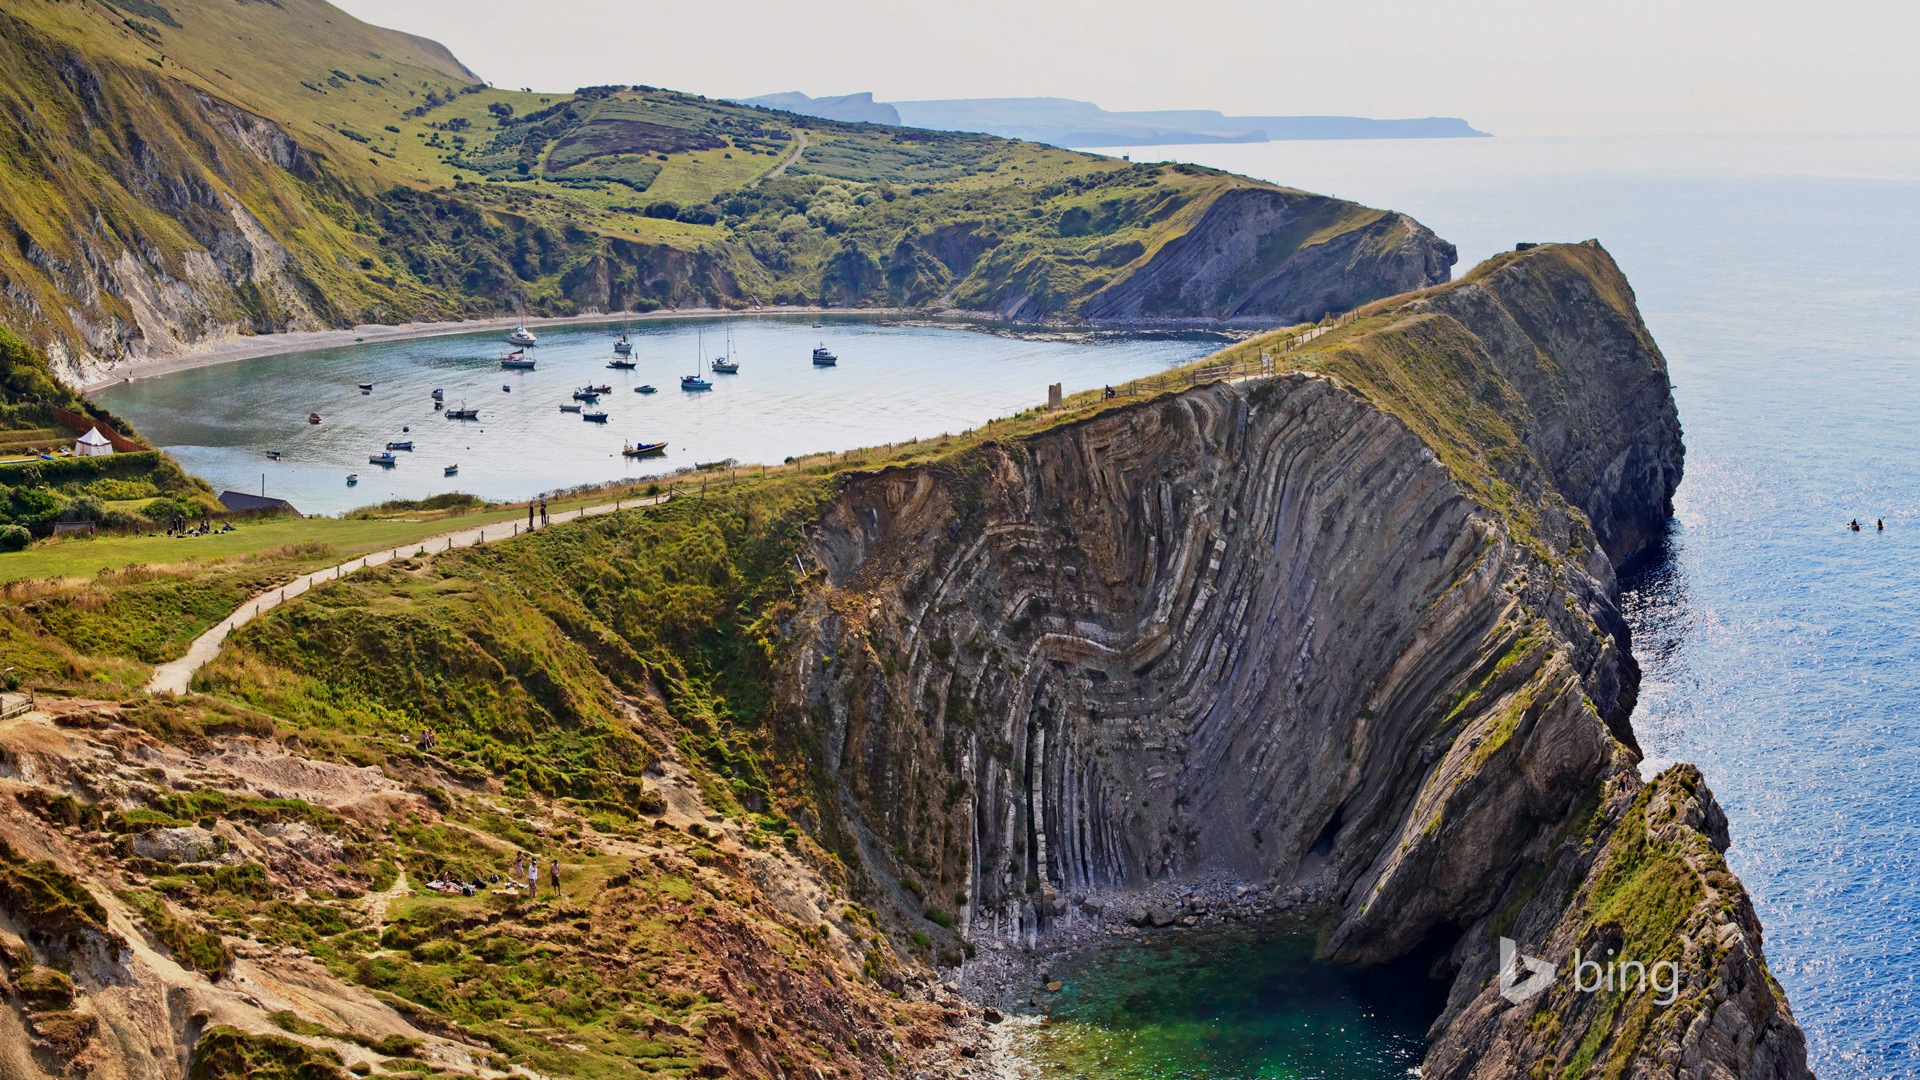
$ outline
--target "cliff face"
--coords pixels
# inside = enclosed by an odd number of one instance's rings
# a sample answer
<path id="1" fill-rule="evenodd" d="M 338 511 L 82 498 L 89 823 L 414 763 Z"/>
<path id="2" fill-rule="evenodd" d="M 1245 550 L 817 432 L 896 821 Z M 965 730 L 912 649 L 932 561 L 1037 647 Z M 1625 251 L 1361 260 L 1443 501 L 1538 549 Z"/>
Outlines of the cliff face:
<path id="1" fill-rule="evenodd" d="M 1413 219 L 1398 213 L 1371 211 L 1343 220 L 1329 215 L 1357 209 L 1293 191 L 1248 188 L 1227 193 L 1215 200 L 1187 233 L 1173 240 L 1081 305 L 1082 317 L 1100 323 L 1208 322 L 1268 325 L 1308 322 L 1384 297 L 1445 283 L 1457 258 L 1455 248 Z"/>
<path id="2" fill-rule="evenodd" d="M 789 691 L 806 704 L 877 876 L 932 903 L 963 895 L 962 926 L 975 937 L 1010 936 L 1068 915 L 1077 896 L 1225 871 L 1324 905 L 1329 958 L 1363 963 L 1437 953 L 1454 1001 L 1435 1029 L 1432 1065 L 1451 1077 L 1605 1062 L 1683 1064 L 1691 1075 L 1802 1075 L 1805 1053 L 1782 996 L 1766 977 L 1750 908 L 1718 856 L 1725 828 L 1697 774 L 1680 771 L 1643 786 L 1627 720 L 1636 683 L 1611 563 L 1659 534 L 1680 468 L 1679 434 L 1660 359 L 1607 255 L 1593 244 L 1547 248 L 1500 261 L 1459 285 L 1382 306 L 1298 355 L 1299 372 L 1196 387 L 942 464 L 850 477 L 813 542 L 833 589 L 805 631 Z M 1552 1032 L 1487 985 L 1503 934 L 1540 953 L 1598 941 L 1683 965 L 1691 995 L 1652 1012 L 1643 999 L 1555 996 Z"/>

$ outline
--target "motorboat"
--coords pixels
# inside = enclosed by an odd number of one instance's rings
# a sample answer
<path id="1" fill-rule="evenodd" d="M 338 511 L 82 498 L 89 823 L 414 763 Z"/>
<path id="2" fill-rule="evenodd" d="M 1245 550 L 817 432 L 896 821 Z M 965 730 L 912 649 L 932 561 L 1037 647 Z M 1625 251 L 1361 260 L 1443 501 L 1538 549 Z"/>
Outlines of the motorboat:
<path id="1" fill-rule="evenodd" d="M 396 465 L 397 459 L 393 453 L 389 452 L 383 452 L 376 454 L 370 455 L 368 460 L 370 464 L 380 465 L 386 467 L 392 467 Z"/>
<path id="2" fill-rule="evenodd" d="M 281 460 L 281 451 L 275 450 L 267 450 L 265 453 L 267 457 L 271 460 L 277 461 Z"/>
<path id="3" fill-rule="evenodd" d="M 310 412 L 307 422 L 311 425 L 318 425 L 322 423 L 322 418 L 318 413 Z"/>
<path id="4" fill-rule="evenodd" d="M 595 423 L 604 423 L 608 422 L 608 414 L 603 411 L 595 411 L 593 412 L 583 412 L 582 417 L 583 421 Z"/>
<path id="5" fill-rule="evenodd" d="M 837 356 L 825 347 L 823 343 L 812 351 L 812 364 L 817 367 L 829 367 L 837 365 Z"/>
<path id="6" fill-rule="evenodd" d="M 614 359 L 606 365 L 607 368 L 617 370 L 633 370 L 637 368 L 637 363 L 631 360 L 619 359 Z"/>
<path id="7" fill-rule="evenodd" d="M 667 449 L 667 442 L 657 442 L 649 443 L 643 442 L 636 444 L 630 444 L 624 447 L 622 452 L 624 456 L 632 458 L 664 455 Z"/>
<path id="8" fill-rule="evenodd" d="M 449 477 L 457 475 L 459 468 L 459 464 L 452 464 L 444 467 L 443 471 L 443 475 Z"/>
<path id="9" fill-rule="evenodd" d="M 612 388 L 610 384 L 600 384 L 602 385 L 584 387 L 583 389 L 590 393 L 601 394 L 610 393 Z"/>
<path id="10" fill-rule="evenodd" d="M 373 384 L 371 383 L 360 383 L 356 386 L 364 393 L 372 392 Z"/>
<path id="11" fill-rule="evenodd" d="M 558 409 L 564 413 L 580 413 L 583 406 L 579 403 L 561 404 Z"/>
<path id="12" fill-rule="evenodd" d="M 642 394 L 652 394 L 657 392 L 657 388 L 648 383 L 634 388 L 634 392 Z"/>
<path id="13" fill-rule="evenodd" d="M 444 402 L 436 400 L 433 404 L 434 411 L 440 411 L 444 409 Z"/>
<path id="14" fill-rule="evenodd" d="M 632 353 L 633 347 L 632 343 L 623 335 L 613 343 L 613 350 L 617 356 L 628 356 Z"/>
<path id="15" fill-rule="evenodd" d="M 596 401 L 600 395 L 594 388 L 583 388 L 573 392 L 572 396 L 575 401 L 584 402 L 592 402 Z"/>
<path id="16" fill-rule="evenodd" d="M 461 408 L 444 410 L 446 418 L 452 420 L 477 420 L 479 413 L 478 408 L 469 408 L 463 405 Z"/>
<path id="17" fill-rule="evenodd" d="M 510 333 L 506 336 L 506 340 L 511 344 L 522 347 L 529 347 L 537 345 L 537 337 L 522 325 L 516 325 Z"/>
<path id="18" fill-rule="evenodd" d="M 411 451 L 415 448 L 412 440 L 404 440 L 402 441 L 390 441 L 386 443 L 386 449 L 390 451 L 399 450 Z"/>
<path id="19" fill-rule="evenodd" d="M 346 478 L 346 483 L 349 487 L 357 485 L 359 478 L 357 473 L 349 473 Z"/>
<path id="20" fill-rule="evenodd" d="M 435 401 L 444 401 L 444 390 L 441 388 L 434 388 L 431 393 L 431 398 Z"/>
<path id="21" fill-rule="evenodd" d="M 502 391 L 505 392 L 510 393 L 512 389 L 511 384 L 502 384 Z"/>

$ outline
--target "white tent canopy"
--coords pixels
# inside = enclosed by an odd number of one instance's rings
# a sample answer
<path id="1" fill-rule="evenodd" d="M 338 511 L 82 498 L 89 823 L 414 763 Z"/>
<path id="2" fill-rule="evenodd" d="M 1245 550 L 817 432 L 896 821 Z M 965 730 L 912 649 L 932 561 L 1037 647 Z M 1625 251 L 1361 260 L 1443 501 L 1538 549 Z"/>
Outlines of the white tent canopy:
<path id="1" fill-rule="evenodd" d="M 78 456 L 101 456 L 110 455 L 114 452 L 111 442 L 95 427 L 75 440 L 74 453 Z"/>

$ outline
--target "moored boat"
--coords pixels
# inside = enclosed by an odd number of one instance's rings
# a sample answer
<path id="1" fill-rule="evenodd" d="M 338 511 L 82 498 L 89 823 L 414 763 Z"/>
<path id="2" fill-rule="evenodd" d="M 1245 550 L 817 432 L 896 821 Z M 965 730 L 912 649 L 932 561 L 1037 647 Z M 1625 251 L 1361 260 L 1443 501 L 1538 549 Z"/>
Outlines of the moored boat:
<path id="1" fill-rule="evenodd" d="M 596 402 L 600 394 L 594 389 L 590 387 L 574 391 L 572 396 L 575 401 L 586 402 Z"/>
<path id="2" fill-rule="evenodd" d="M 364 393 L 370 392 L 373 388 L 373 383 L 357 383 L 358 388 Z"/>
<path id="3" fill-rule="evenodd" d="M 531 371 L 536 369 L 536 360 L 525 356 L 523 349 L 501 356 L 500 365 L 505 370 L 516 370 Z"/>
<path id="4" fill-rule="evenodd" d="M 415 448 L 412 440 L 402 440 L 400 441 L 390 441 L 386 443 L 386 449 L 390 451 L 399 450 L 411 451 Z"/>
<path id="5" fill-rule="evenodd" d="M 368 459 L 370 464 L 392 467 L 396 464 L 397 459 L 393 453 L 389 452 L 383 452 L 370 455 Z"/>
<path id="6" fill-rule="evenodd" d="M 681 378 L 681 388 L 685 391 L 707 391 L 712 389 L 712 383 L 698 375 L 688 375 Z"/>
<path id="7" fill-rule="evenodd" d="M 731 330 L 727 331 L 727 353 L 717 356 L 710 366 L 713 373 L 720 374 L 737 374 L 740 366 L 736 360 L 730 359 L 735 353 Z"/>
<path id="8" fill-rule="evenodd" d="M 281 451 L 275 450 L 268 450 L 264 452 L 270 460 L 279 461 L 281 458 Z"/>
<path id="9" fill-rule="evenodd" d="M 444 397 L 444 389 L 436 387 L 431 391 L 431 398 L 435 401 L 443 401 Z"/>
<path id="10" fill-rule="evenodd" d="M 357 485 L 359 478 L 357 473 L 349 473 L 346 478 L 346 484 L 351 487 Z"/>
<path id="11" fill-rule="evenodd" d="M 452 464 L 444 467 L 443 471 L 443 475 L 449 477 L 457 475 L 459 468 L 459 464 Z"/>
<path id="12" fill-rule="evenodd" d="M 582 417 L 583 421 L 595 423 L 606 423 L 608 420 L 608 414 L 603 411 L 595 411 L 593 412 L 583 412 Z"/>
<path id="13" fill-rule="evenodd" d="M 631 360 L 615 359 L 606 364 L 607 368 L 617 370 L 633 370 L 637 368 L 637 363 Z"/>
<path id="14" fill-rule="evenodd" d="M 508 342 L 514 345 L 524 347 L 537 345 L 537 337 L 523 326 L 516 325 L 506 338 Z"/>
<path id="15" fill-rule="evenodd" d="M 591 393 L 600 394 L 610 393 L 612 388 L 610 384 L 601 384 L 582 388 Z"/>
<path id="16" fill-rule="evenodd" d="M 307 422 L 311 425 L 318 425 L 322 423 L 322 418 L 318 413 L 310 412 Z"/>
<path id="17" fill-rule="evenodd" d="M 623 335 L 613 343 L 613 351 L 620 356 L 627 356 L 631 354 L 633 347 L 631 342 Z"/>
<path id="18" fill-rule="evenodd" d="M 452 420 L 478 420 L 479 409 L 463 406 L 456 409 L 446 409 L 445 414 L 446 418 Z"/>
<path id="19" fill-rule="evenodd" d="M 663 456 L 667 449 L 667 443 L 663 442 L 629 444 L 622 449 L 623 456 L 631 457 Z"/>
<path id="20" fill-rule="evenodd" d="M 558 409 L 563 412 L 578 413 L 582 411 L 582 405 L 579 403 L 561 404 Z"/>
<path id="21" fill-rule="evenodd" d="M 837 366 L 837 356 L 825 347 L 823 343 L 812 351 L 812 362 L 814 366 L 821 367 Z"/>
<path id="22" fill-rule="evenodd" d="M 648 383 L 634 388 L 636 393 L 647 394 L 652 394 L 657 392 L 657 388 Z"/>

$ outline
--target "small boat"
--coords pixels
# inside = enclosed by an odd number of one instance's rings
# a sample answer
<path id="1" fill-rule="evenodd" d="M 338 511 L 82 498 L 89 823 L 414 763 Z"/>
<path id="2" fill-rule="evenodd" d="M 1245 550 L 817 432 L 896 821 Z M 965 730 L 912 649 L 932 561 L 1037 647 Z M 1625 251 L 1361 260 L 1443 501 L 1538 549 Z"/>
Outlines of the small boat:
<path id="1" fill-rule="evenodd" d="M 502 387 L 503 392 L 507 392 L 510 393 L 512 389 L 511 384 L 503 384 Z"/>
<path id="2" fill-rule="evenodd" d="M 818 329 L 822 328 L 822 324 L 820 322 L 816 322 L 810 325 L 812 329 Z"/>
<path id="3" fill-rule="evenodd" d="M 712 383 L 698 375 L 688 375 L 681 378 L 681 388 L 685 391 L 693 392 L 702 391 L 708 391 L 712 389 Z"/>
<path id="4" fill-rule="evenodd" d="M 403 441 L 390 441 L 386 443 L 386 449 L 390 451 L 397 450 L 413 451 L 414 445 L 411 440 L 405 440 Z"/>
<path id="5" fill-rule="evenodd" d="M 281 452 L 277 450 L 269 450 L 264 452 L 270 460 L 279 461 L 281 458 Z"/>
<path id="6" fill-rule="evenodd" d="M 380 465 L 387 467 L 393 467 L 397 462 L 395 455 L 390 452 L 382 452 L 382 453 L 370 455 L 368 460 L 370 464 Z"/>
<path id="7" fill-rule="evenodd" d="M 349 487 L 357 485 L 359 478 L 357 473 L 349 473 L 346 478 L 346 483 Z"/>
<path id="8" fill-rule="evenodd" d="M 606 423 L 608 420 L 608 414 L 602 411 L 596 411 L 594 412 L 583 412 L 582 417 L 583 421 L 597 423 Z"/>
<path id="9" fill-rule="evenodd" d="M 592 388 L 584 388 L 575 392 L 571 395 L 575 401 L 592 403 L 598 400 L 599 393 Z"/>
<path id="10" fill-rule="evenodd" d="M 623 335 L 613 343 L 613 350 L 617 356 L 629 356 L 633 348 L 632 343 Z"/>
<path id="11" fill-rule="evenodd" d="M 363 393 L 370 392 L 373 388 L 373 383 L 358 383 L 358 387 Z"/>
<path id="12" fill-rule="evenodd" d="M 440 411 L 444 409 L 444 404 L 442 401 L 436 400 L 433 404 L 434 411 Z"/>
<path id="13" fill-rule="evenodd" d="M 616 359 L 611 361 L 606 365 L 608 369 L 621 370 L 633 370 L 637 367 L 637 363 L 630 360 Z"/>
<path id="14" fill-rule="evenodd" d="M 821 367 L 837 366 L 837 356 L 826 348 L 823 343 L 812 351 L 812 362 L 814 366 Z"/>
<path id="15" fill-rule="evenodd" d="M 444 467 L 443 471 L 443 475 L 449 477 L 457 475 L 459 468 L 459 464 L 452 464 Z"/>
<path id="16" fill-rule="evenodd" d="M 521 352 L 517 351 L 506 355 L 500 359 L 500 365 L 503 369 L 512 370 L 532 371 L 536 369 L 536 360 L 527 357 Z"/>
<path id="17" fill-rule="evenodd" d="M 727 353 L 716 357 L 709 367 L 715 374 L 737 374 L 739 370 L 739 363 L 728 358 L 735 353 L 730 327 L 727 332 Z"/>
<path id="18" fill-rule="evenodd" d="M 523 326 L 516 325 L 506 338 L 509 343 L 517 346 L 526 347 L 537 345 L 537 337 Z"/>
<path id="19" fill-rule="evenodd" d="M 597 394 L 601 394 L 610 393 L 612 388 L 610 384 L 602 384 L 595 386 L 590 386 L 583 388 L 586 392 Z"/>
<path id="20" fill-rule="evenodd" d="M 307 422 L 311 425 L 318 425 L 322 423 L 322 417 L 317 413 L 310 412 Z"/>
<path id="21" fill-rule="evenodd" d="M 662 442 L 647 443 L 643 442 L 638 444 L 630 444 L 624 447 L 622 452 L 624 456 L 632 458 L 663 455 L 667 449 L 667 443 Z"/>
<path id="22" fill-rule="evenodd" d="M 446 418 L 452 420 L 477 420 L 479 410 L 463 406 L 457 409 L 445 409 Z"/>
<path id="23" fill-rule="evenodd" d="M 444 397 L 444 390 L 441 388 L 434 388 L 431 393 L 431 398 L 435 401 L 443 401 Z"/>
<path id="24" fill-rule="evenodd" d="M 582 405 L 579 403 L 561 404 L 558 408 L 562 412 L 578 413 L 582 411 Z"/>
<path id="25" fill-rule="evenodd" d="M 649 384 L 644 384 L 634 388 L 634 392 L 644 394 L 652 394 L 657 392 L 657 388 Z"/>

